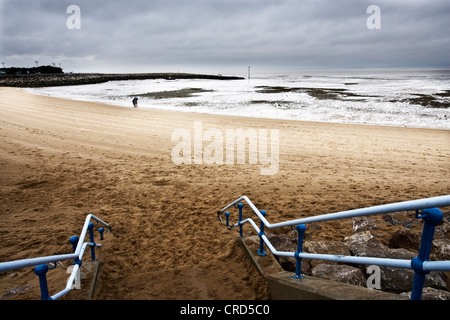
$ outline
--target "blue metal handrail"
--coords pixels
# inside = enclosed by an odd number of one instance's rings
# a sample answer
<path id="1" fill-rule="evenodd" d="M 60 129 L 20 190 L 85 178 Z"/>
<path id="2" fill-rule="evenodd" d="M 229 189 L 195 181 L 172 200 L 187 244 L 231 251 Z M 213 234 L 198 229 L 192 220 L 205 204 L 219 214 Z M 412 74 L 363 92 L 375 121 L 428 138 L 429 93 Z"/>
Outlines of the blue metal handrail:
<path id="1" fill-rule="evenodd" d="M 70 238 L 70 241 L 73 246 L 73 254 L 68 254 L 56 255 L 18 260 L 6 262 L 0 262 L 0 273 L 27 267 L 35 266 L 35 274 L 39 276 L 40 287 L 42 300 L 56 300 L 68 293 L 72 289 L 73 284 L 81 266 L 81 261 L 85 251 L 88 246 L 91 248 L 91 259 L 96 261 L 95 254 L 95 247 L 99 247 L 103 245 L 95 242 L 93 232 L 94 225 L 91 220 L 111 230 L 111 226 L 95 216 L 91 214 L 88 214 L 85 221 L 80 237 L 74 236 Z M 66 287 L 61 291 L 50 297 L 48 291 L 46 276 L 47 271 L 50 269 L 56 268 L 57 262 L 74 259 L 73 269 L 67 283 Z M 103 237 L 104 228 L 99 228 L 99 231 L 102 241 Z M 83 242 L 88 232 L 90 240 L 89 242 Z M 50 267 L 46 264 L 50 264 L 53 263 L 54 267 Z"/>
<path id="2" fill-rule="evenodd" d="M 442 219 L 442 212 L 436 207 L 443 207 L 450 206 L 450 195 L 388 204 L 339 212 L 286 221 L 279 223 L 272 224 L 267 221 L 265 211 L 257 209 L 255 205 L 245 196 L 240 197 L 217 212 L 220 220 L 222 221 L 221 215 L 224 211 L 233 206 L 239 208 L 239 220 L 236 224 L 229 226 L 230 213 L 225 211 L 226 224 L 230 229 L 239 226 L 242 238 L 242 226 L 246 223 L 250 223 L 257 232 L 260 239 L 259 255 L 264 256 L 263 243 L 267 246 L 274 255 L 280 256 L 293 257 L 297 259 L 296 273 L 293 277 L 299 279 L 304 277 L 301 273 L 301 259 L 306 258 L 350 263 L 376 265 L 403 268 L 413 269 L 415 274 L 411 299 L 416 301 L 421 299 L 425 275 L 432 271 L 450 271 L 450 261 L 428 261 L 435 227 Z M 366 257 L 325 254 L 314 254 L 302 252 L 303 236 L 306 229 L 305 224 L 309 223 L 365 216 L 399 212 L 401 211 L 416 211 L 416 217 L 421 219 L 425 222 L 418 256 L 411 260 L 401 259 Z M 270 229 L 296 226 L 298 233 L 298 247 L 296 252 L 286 252 L 276 250 L 265 235 L 264 226 Z M 242 213 L 243 205 L 242 201 L 245 201 L 260 220 L 260 227 L 250 218 L 243 220 Z"/>

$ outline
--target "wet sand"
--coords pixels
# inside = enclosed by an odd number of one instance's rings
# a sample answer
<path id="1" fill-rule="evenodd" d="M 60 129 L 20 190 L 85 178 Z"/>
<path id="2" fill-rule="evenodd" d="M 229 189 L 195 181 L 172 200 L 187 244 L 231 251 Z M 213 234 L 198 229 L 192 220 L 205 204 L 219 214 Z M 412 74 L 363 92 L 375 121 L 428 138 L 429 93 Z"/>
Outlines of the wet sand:
<path id="1" fill-rule="evenodd" d="M 450 194 L 450 131 L 257 119 L 127 108 L 32 95 L 18 88 L 2 87 L 0 95 L 0 262 L 71 252 L 70 237 L 80 233 L 87 214 L 91 213 L 113 226 L 112 233 L 106 235 L 98 255 L 105 262 L 100 285 L 94 298 L 99 300 L 176 299 L 271 299 L 268 285 L 253 267 L 236 243 L 237 229 L 229 230 L 217 218 L 216 211 L 243 195 L 247 195 L 259 209 L 266 211 L 268 220 L 273 222 L 393 202 Z M 279 166 L 275 175 L 261 175 L 261 164 L 175 164 L 170 156 L 176 144 L 171 138 L 176 130 L 185 129 L 194 134 L 195 121 L 202 123 L 202 130 L 215 129 L 225 135 L 226 129 L 249 128 L 279 129 Z M 0 296 L 4 299 L 40 299 L 38 280 L 31 267 L 21 270 L 0 274 Z M 352 223 L 346 220 L 321 224 L 321 228 L 312 228 L 308 235 L 315 240 L 341 240 L 352 232 Z M 62 290 L 68 276 L 61 266 L 49 272 L 50 295 Z M 64 299 L 84 299 L 86 291 L 72 290 Z M 22 288 L 20 293 L 4 295 L 9 289 Z M 381 239 L 394 230 L 378 230 Z M 247 224 L 243 229 L 246 235 L 255 234 Z M 287 233 L 291 231 L 282 229 L 270 232 Z M 236 221 L 237 211 L 232 210 L 232 219 Z"/>

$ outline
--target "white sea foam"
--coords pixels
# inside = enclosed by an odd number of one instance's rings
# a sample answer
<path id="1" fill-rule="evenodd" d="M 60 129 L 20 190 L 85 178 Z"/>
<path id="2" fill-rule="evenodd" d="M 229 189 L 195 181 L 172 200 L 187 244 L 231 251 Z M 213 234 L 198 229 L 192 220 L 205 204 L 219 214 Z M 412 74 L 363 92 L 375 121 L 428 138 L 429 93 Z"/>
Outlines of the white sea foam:
<path id="1" fill-rule="evenodd" d="M 203 90 L 188 97 L 176 97 L 160 98 L 139 96 L 139 108 L 147 108 L 228 115 L 311 121 L 433 128 L 450 129 L 450 98 L 438 94 L 450 91 L 450 71 L 329 71 L 275 72 L 254 76 L 250 79 L 229 81 L 196 79 L 190 80 L 149 80 L 115 81 L 100 84 L 75 86 L 38 88 L 26 89 L 34 93 L 77 100 L 102 102 L 125 107 L 132 107 L 132 96 L 150 93 L 165 92 L 194 88 Z M 425 106 L 408 99 L 420 97 L 420 95 L 433 96 L 434 100 L 442 104 L 438 107 Z M 320 96 L 311 89 L 326 89 L 330 95 Z M 282 86 L 285 90 L 269 90 Z"/>

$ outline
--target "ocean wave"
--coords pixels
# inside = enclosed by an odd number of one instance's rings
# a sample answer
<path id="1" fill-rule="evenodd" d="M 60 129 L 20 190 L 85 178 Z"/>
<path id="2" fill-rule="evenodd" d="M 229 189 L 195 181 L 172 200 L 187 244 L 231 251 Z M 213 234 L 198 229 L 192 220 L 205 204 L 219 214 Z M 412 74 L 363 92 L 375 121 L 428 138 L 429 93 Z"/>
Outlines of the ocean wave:
<path id="1" fill-rule="evenodd" d="M 255 76 L 250 80 L 241 80 L 223 81 L 207 79 L 182 79 L 174 81 L 161 79 L 117 81 L 88 85 L 26 89 L 34 93 L 77 100 L 95 101 L 128 107 L 132 107 L 131 99 L 136 95 L 139 99 L 139 107 L 228 115 L 311 121 L 380 125 L 450 129 L 450 71 L 445 71 L 377 72 L 360 71 L 332 72 L 328 71 L 308 72 L 275 73 Z"/>

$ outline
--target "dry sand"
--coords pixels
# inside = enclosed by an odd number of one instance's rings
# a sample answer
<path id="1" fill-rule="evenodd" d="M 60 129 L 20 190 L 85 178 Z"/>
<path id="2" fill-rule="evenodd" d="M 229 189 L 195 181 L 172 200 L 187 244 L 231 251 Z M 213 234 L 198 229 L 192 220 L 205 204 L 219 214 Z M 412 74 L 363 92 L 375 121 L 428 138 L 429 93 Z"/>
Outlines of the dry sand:
<path id="1" fill-rule="evenodd" d="M 100 285 L 94 299 L 271 299 L 268 285 L 237 246 L 238 229 L 229 231 L 217 218 L 216 211 L 242 195 L 247 195 L 259 209 L 265 209 L 269 222 L 280 222 L 290 219 L 399 201 L 450 194 L 450 131 L 270 120 L 127 108 L 31 95 L 20 89 L 2 87 L 0 91 L 0 262 L 70 252 L 69 237 L 80 234 L 87 213 L 92 213 L 113 226 L 113 232 L 107 235 L 98 254 L 105 263 Z M 194 121 L 202 121 L 204 129 L 263 128 L 279 130 L 279 172 L 274 175 L 260 175 L 260 166 L 251 164 L 175 165 L 171 159 L 171 152 L 176 143 L 171 141 L 171 135 L 177 129 L 193 130 Z M 31 268 L 0 274 L 0 296 L 14 288 L 23 289 L 22 293 L 5 295 L 2 299 L 39 299 L 38 279 Z M 327 222 L 309 232 L 314 240 L 341 239 L 351 233 L 351 221 Z M 67 277 L 62 267 L 49 272 L 50 295 L 64 289 Z M 63 299 L 84 299 L 86 292 L 73 290 Z M 244 228 L 245 235 L 253 233 L 247 224 Z M 232 211 L 235 221 L 238 212 Z"/>

